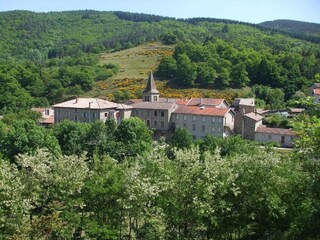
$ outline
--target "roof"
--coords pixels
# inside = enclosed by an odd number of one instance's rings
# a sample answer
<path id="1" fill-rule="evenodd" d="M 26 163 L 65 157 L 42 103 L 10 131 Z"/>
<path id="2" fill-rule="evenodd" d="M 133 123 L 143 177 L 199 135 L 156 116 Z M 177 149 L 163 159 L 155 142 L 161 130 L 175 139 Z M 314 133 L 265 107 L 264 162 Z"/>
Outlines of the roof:
<path id="1" fill-rule="evenodd" d="M 176 104 L 171 102 L 140 102 L 130 105 L 134 108 L 141 109 L 152 109 L 167 110 L 172 108 L 177 105 Z"/>
<path id="2" fill-rule="evenodd" d="M 142 92 L 145 93 L 160 93 L 156 88 L 155 81 L 154 83 L 154 78 L 152 72 L 150 72 L 150 73 L 147 84 L 146 89 Z"/>
<path id="3" fill-rule="evenodd" d="M 58 107 L 63 108 L 73 108 L 84 109 L 88 108 L 93 109 L 102 109 L 117 108 L 118 106 L 118 104 L 106 100 L 95 98 L 77 98 L 68 101 L 53 105 L 53 107 L 58 108 Z"/>
<path id="4" fill-rule="evenodd" d="M 224 116 L 228 113 L 230 109 L 226 108 L 205 107 L 191 106 L 185 106 L 179 105 L 177 109 L 173 112 L 176 113 L 185 114 L 202 115 L 219 116 L 223 117 Z"/>
<path id="5" fill-rule="evenodd" d="M 241 105 L 248 106 L 255 106 L 255 99 L 253 98 L 235 98 L 233 104 L 231 105 L 237 106 Z"/>
<path id="6" fill-rule="evenodd" d="M 47 109 L 45 108 L 31 108 L 31 110 L 37 112 L 41 113 L 45 111 Z"/>
<path id="7" fill-rule="evenodd" d="M 289 108 L 290 112 L 293 113 L 301 113 L 306 110 L 303 108 Z"/>
<path id="8" fill-rule="evenodd" d="M 178 100 L 174 98 L 159 98 L 157 102 L 164 103 L 176 103 L 180 100 Z M 141 99 L 130 99 L 126 101 L 125 100 L 125 104 L 127 104 L 132 105 L 130 104 L 145 102 Z"/>
<path id="9" fill-rule="evenodd" d="M 40 119 L 39 122 L 39 123 L 44 124 L 54 124 L 54 117 L 52 114 L 51 116 L 44 118 Z"/>
<path id="10" fill-rule="evenodd" d="M 259 114 L 252 112 L 246 114 L 243 116 L 245 116 L 256 121 L 261 121 L 264 117 Z"/>
<path id="11" fill-rule="evenodd" d="M 316 95 L 320 95 L 320 89 L 313 89 L 313 94 Z"/>
<path id="12" fill-rule="evenodd" d="M 315 87 L 320 88 L 320 83 L 314 83 L 313 86 L 317 86 Z"/>
<path id="13" fill-rule="evenodd" d="M 270 128 L 263 126 L 261 126 L 256 129 L 257 134 L 258 133 L 266 133 L 270 134 L 283 135 L 293 136 L 297 135 L 290 129 L 278 128 Z"/>
<path id="14" fill-rule="evenodd" d="M 185 101 L 181 101 L 181 104 L 184 104 L 188 106 L 197 106 L 201 105 L 210 106 L 218 106 L 224 103 L 224 99 L 208 98 L 192 98 L 185 103 Z"/>

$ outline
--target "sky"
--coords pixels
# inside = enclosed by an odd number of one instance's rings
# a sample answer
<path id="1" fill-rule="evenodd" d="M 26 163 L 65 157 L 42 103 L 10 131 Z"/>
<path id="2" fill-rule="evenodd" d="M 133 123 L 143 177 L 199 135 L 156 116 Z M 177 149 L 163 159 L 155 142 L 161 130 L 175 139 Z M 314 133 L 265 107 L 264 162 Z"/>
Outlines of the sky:
<path id="1" fill-rule="evenodd" d="M 280 19 L 289 19 L 309 22 L 320 23 L 320 0 L 0 0 L 0 11 L 19 10 L 29 10 L 37 12 L 63 11 L 70 10 L 82 10 L 86 9 L 104 11 L 124 11 L 153 14 L 178 18 L 206 17 L 236 20 L 253 23 L 259 23 L 265 21 Z"/>

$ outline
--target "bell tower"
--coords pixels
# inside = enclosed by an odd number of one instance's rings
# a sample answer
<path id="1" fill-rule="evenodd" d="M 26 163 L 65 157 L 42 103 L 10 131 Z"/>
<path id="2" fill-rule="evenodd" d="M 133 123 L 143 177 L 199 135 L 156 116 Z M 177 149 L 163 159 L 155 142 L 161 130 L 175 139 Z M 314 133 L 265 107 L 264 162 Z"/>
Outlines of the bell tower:
<path id="1" fill-rule="evenodd" d="M 143 102 L 158 102 L 159 100 L 160 93 L 156 88 L 155 81 L 154 83 L 154 78 L 152 72 L 150 72 L 150 73 L 147 84 L 146 88 L 143 92 L 142 94 Z"/>

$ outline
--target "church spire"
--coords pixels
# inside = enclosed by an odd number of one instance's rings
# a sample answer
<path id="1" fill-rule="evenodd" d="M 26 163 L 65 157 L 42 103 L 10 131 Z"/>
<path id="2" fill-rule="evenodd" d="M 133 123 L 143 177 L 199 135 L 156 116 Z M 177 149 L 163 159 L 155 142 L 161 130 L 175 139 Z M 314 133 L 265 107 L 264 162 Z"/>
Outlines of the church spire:
<path id="1" fill-rule="evenodd" d="M 152 71 L 151 71 L 149 75 L 149 76 L 146 88 L 143 92 L 144 93 L 158 93 L 159 95 L 159 91 L 156 88 L 156 87 Z"/>
<path id="2" fill-rule="evenodd" d="M 146 88 L 142 93 L 143 101 L 148 102 L 155 102 L 159 101 L 159 96 L 160 92 L 157 90 L 154 79 L 152 72 L 153 71 L 151 71 L 149 76 Z"/>

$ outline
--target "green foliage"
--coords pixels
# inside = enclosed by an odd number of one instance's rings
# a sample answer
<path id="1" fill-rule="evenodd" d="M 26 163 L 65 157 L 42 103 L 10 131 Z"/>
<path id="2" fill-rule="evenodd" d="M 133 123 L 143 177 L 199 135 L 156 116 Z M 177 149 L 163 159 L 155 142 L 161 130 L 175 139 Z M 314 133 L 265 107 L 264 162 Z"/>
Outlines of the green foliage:
<path id="1" fill-rule="evenodd" d="M 81 155 L 83 152 L 83 146 L 85 145 L 88 132 L 90 128 L 89 124 L 85 124 L 83 123 L 66 120 L 62 122 L 55 125 L 53 129 L 53 133 L 57 140 L 58 140 L 59 144 L 61 147 L 62 153 L 65 155 Z"/>
<path id="2" fill-rule="evenodd" d="M 122 120 L 115 132 L 116 148 L 113 149 L 113 155 L 114 155 L 121 159 L 128 156 L 134 156 L 142 154 L 151 150 L 151 146 L 152 142 L 151 134 L 143 121 L 139 118 L 132 117 L 132 118 Z"/>
<path id="3" fill-rule="evenodd" d="M 271 127 L 282 128 L 292 128 L 292 122 L 285 116 L 281 116 L 280 114 L 278 115 L 274 115 L 266 117 L 263 120 L 264 124 Z"/>
<path id="4" fill-rule="evenodd" d="M 2 127 L 0 137 L 0 145 L 1 153 L 8 157 L 12 162 L 16 155 L 22 153 L 34 153 L 40 148 L 44 148 L 51 152 L 53 155 L 57 156 L 61 154 L 60 146 L 56 138 L 48 131 L 42 127 L 37 125 L 34 121 L 30 120 L 16 120 L 10 125 Z"/>
<path id="5" fill-rule="evenodd" d="M 187 129 L 183 128 L 178 128 L 173 134 L 171 138 L 170 145 L 178 149 L 187 149 L 191 147 L 193 143 L 193 139 L 192 135 Z"/>

